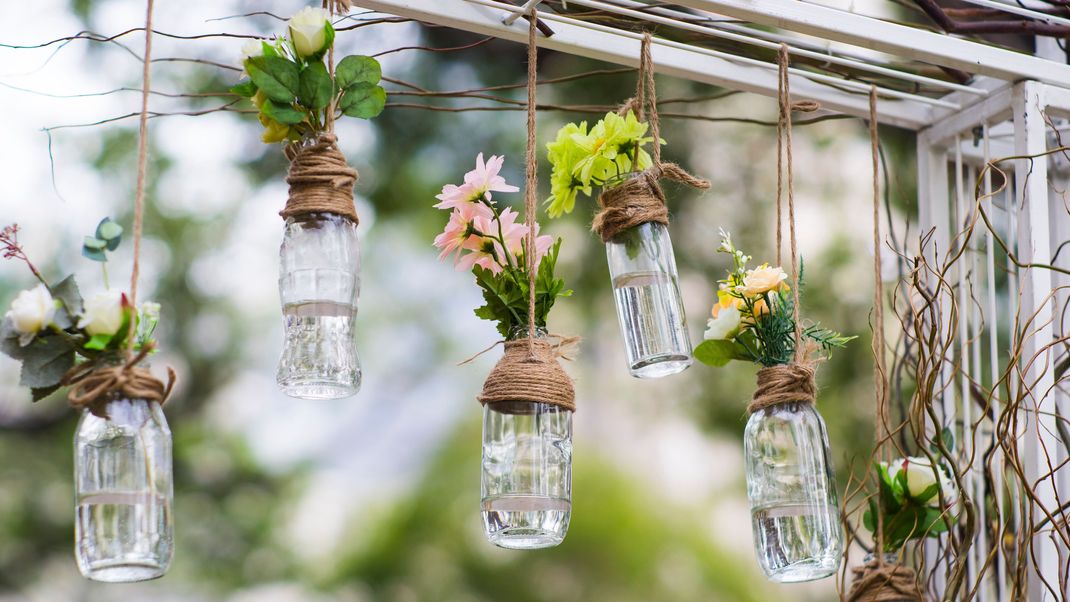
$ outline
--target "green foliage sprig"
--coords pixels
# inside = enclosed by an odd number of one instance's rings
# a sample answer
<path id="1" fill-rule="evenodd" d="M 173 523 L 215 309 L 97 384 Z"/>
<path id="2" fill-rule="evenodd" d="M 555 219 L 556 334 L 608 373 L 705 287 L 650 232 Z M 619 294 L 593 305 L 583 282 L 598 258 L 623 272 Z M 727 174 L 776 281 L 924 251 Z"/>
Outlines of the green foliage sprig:
<path id="1" fill-rule="evenodd" d="M 347 56 L 338 61 L 333 79 L 324 60 L 336 34 L 327 11 L 307 7 L 290 19 L 287 36 L 279 36 L 272 40 L 253 40 L 243 48 L 243 67 L 249 77 L 231 88 L 232 93 L 251 99 L 259 110 L 258 119 L 265 128 L 262 138 L 265 143 L 300 140 L 313 137 L 327 129 L 328 117 L 336 119 L 346 116 L 368 119 L 378 116 L 385 107 L 386 91 L 379 85 L 382 75 L 380 63 L 372 57 L 355 55 Z"/>
<path id="2" fill-rule="evenodd" d="M 957 499 L 956 490 L 943 466 L 933 467 L 928 458 L 918 457 L 899 458 L 890 463 L 874 462 L 879 489 L 876 499 L 870 498 L 868 507 L 863 516 L 863 526 L 876 535 L 879 522 L 882 527 L 884 552 L 897 552 L 907 541 L 937 536 L 948 531 L 955 520 L 953 510 Z"/>
<path id="3" fill-rule="evenodd" d="M 60 388 L 65 374 L 77 364 L 88 362 L 102 364 L 117 361 L 125 348 L 132 346 L 136 350 L 156 342 L 152 337 L 159 318 L 160 304 L 147 302 L 135 309 L 122 291 L 104 290 L 84 300 L 73 274 L 50 284 L 28 258 L 18 240 L 19 227 L 14 223 L 0 231 L 0 251 L 5 258 L 24 262 L 39 282 L 38 286 L 19 292 L 0 324 L 0 351 L 22 363 L 20 384 L 31 389 L 34 402 L 43 399 Z M 85 237 L 82 252 L 88 258 L 106 265 L 106 252 L 116 250 L 121 242 L 122 228 L 109 217 L 100 222 L 92 236 Z"/>
<path id="4" fill-rule="evenodd" d="M 717 251 L 731 255 L 734 264 L 726 278 L 719 281 L 718 302 L 714 307 L 703 342 L 694 351 L 695 358 L 709 365 L 722 366 L 733 360 L 752 362 L 766 367 L 791 363 L 795 353 L 794 297 L 787 282 L 787 275 L 782 268 L 764 264 L 754 269 L 748 269 L 747 264 L 752 258 L 735 247 L 729 234 L 721 230 L 722 242 Z M 844 335 L 816 324 L 808 324 L 803 329 L 803 337 L 814 343 L 828 356 L 834 348 L 841 348 L 856 337 Z M 803 280 L 800 267 L 800 288 Z"/>

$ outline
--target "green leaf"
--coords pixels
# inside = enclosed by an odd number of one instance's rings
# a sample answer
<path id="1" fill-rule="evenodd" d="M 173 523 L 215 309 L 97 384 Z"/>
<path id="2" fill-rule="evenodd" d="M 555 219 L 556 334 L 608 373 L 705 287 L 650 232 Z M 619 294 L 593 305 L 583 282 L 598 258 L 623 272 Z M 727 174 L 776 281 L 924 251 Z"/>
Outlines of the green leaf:
<path id="1" fill-rule="evenodd" d="M 875 533 L 877 528 L 877 519 L 878 509 L 875 501 L 871 498 L 868 502 L 868 508 L 863 515 L 863 526 L 872 533 Z"/>
<path id="2" fill-rule="evenodd" d="M 298 66 L 287 59 L 275 56 L 261 56 L 248 59 L 246 63 L 246 69 L 255 85 L 270 99 L 280 103 L 290 104 L 298 94 L 300 80 Z"/>
<path id="3" fill-rule="evenodd" d="M 74 364 L 75 354 L 73 346 L 64 338 L 57 336 L 39 336 L 26 347 L 26 351 L 23 361 L 20 384 L 27 387 L 34 388 L 50 387 L 60 382 L 63 376 Z"/>
<path id="4" fill-rule="evenodd" d="M 19 344 L 20 333 L 14 327 L 12 320 L 8 318 L 0 318 L 0 351 L 16 360 L 21 360 L 26 356 L 27 348 Z"/>
<path id="5" fill-rule="evenodd" d="M 346 88 L 339 104 L 339 108 L 346 116 L 369 119 L 379 115 L 385 107 L 386 97 L 385 89 L 377 85 L 362 82 L 353 84 Z"/>
<path id="6" fill-rule="evenodd" d="M 106 349 L 111 341 L 114 335 L 108 334 L 94 334 L 83 346 L 85 349 L 101 351 Z"/>
<path id="7" fill-rule="evenodd" d="M 302 105 L 313 110 L 321 110 L 328 105 L 332 97 L 333 87 L 329 73 L 323 63 L 312 63 L 300 73 L 299 100 Z"/>
<path id="8" fill-rule="evenodd" d="M 96 238 L 110 242 L 115 241 L 116 247 L 124 231 L 122 226 L 108 218 L 104 218 L 98 225 L 95 234 Z M 108 249 L 115 250 L 115 247 L 109 244 Z"/>
<path id="9" fill-rule="evenodd" d="M 258 90 L 257 85 L 250 79 L 243 79 L 243 80 L 229 89 L 230 92 L 239 96 L 247 98 L 252 98 Z"/>
<path id="10" fill-rule="evenodd" d="M 705 340 L 695 348 L 693 353 L 694 358 L 708 365 L 718 367 L 724 366 L 732 360 L 746 359 L 747 355 L 744 347 L 735 341 L 723 340 Z"/>
<path id="11" fill-rule="evenodd" d="M 92 236 L 84 236 L 83 247 L 93 250 L 103 250 L 107 245 L 107 240 L 102 240 Z"/>
<path id="12" fill-rule="evenodd" d="M 103 250 L 94 249 L 87 247 L 83 246 L 82 251 L 82 255 L 87 258 L 93 261 L 102 262 L 107 262 L 107 257 Z"/>
<path id="13" fill-rule="evenodd" d="M 345 89 L 356 83 L 379 84 L 382 74 L 380 63 L 376 59 L 366 56 L 347 56 L 338 63 L 335 70 L 337 82 L 340 88 Z"/>
<path id="14" fill-rule="evenodd" d="M 69 275 L 58 283 L 51 286 L 51 292 L 54 298 L 59 300 L 71 315 L 81 314 L 83 310 L 83 299 L 73 275 Z"/>
<path id="15" fill-rule="evenodd" d="M 934 483 L 927 488 L 920 494 L 916 496 L 909 496 L 915 501 L 923 504 L 926 503 L 935 496 L 937 496 L 940 489 L 940 483 Z"/>
<path id="16" fill-rule="evenodd" d="M 31 388 L 32 400 L 35 403 L 46 398 L 58 390 L 62 386 L 58 383 L 47 387 L 37 387 Z"/>
<path id="17" fill-rule="evenodd" d="M 273 101 L 268 101 L 260 108 L 264 115 L 283 124 L 292 125 L 304 122 L 306 118 L 306 114 L 302 111 L 295 109 L 291 106 L 277 103 Z"/>

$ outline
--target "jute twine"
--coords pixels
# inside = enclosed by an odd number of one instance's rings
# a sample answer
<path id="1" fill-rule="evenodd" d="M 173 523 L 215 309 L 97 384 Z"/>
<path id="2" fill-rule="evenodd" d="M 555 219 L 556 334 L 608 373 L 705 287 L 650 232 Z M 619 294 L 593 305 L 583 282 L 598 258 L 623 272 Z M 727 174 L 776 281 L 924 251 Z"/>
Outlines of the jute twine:
<path id="1" fill-rule="evenodd" d="M 337 146 L 337 138 L 332 132 L 322 133 L 313 144 L 291 144 L 286 149 L 286 155 L 290 162 L 289 172 L 286 180 L 289 185 L 289 194 L 287 204 L 279 214 L 284 218 L 322 212 L 345 216 L 358 224 L 358 218 L 353 199 L 353 188 L 358 176 L 357 172 L 347 164 L 346 159 Z"/>
<path id="2" fill-rule="evenodd" d="M 592 228 L 604 242 L 608 242 L 624 231 L 645 223 L 669 224 L 669 214 L 665 202 L 665 196 L 659 183 L 660 178 L 674 180 L 699 189 L 709 189 L 710 181 L 692 176 L 677 164 L 661 162 L 660 125 L 657 108 L 657 100 L 651 49 L 652 35 L 646 32 L 642 38 L 636 96 L 625 103 L 618 112 L 623 116 L 631 110 L 636 112 L 638 119 L 645 120 L 648 109 L 651 134 L 653 138 L 652 164 L 650 168 L 619 184 L 603 190 L 599 197 L 600 210 L 594 217 Z"/>
<path id="3" fill-rule="evenodd" d="M 88 362 L 73 367 L 62 378 L 61 385 L 69 387 L 67 397 L 71 406 L 77 409 L 87 409 L 98 417 L 107 418 L 105 409 L 108 402 L 118 398 L 140 399 L 164 404 L 176 381 L 174 369 L 168 368 L 168 382 L 166 386 L 147 369 L 138 365 L 153 349 L 152 344 L 144 345 L 138 354 L 133 353 L 136 328 L 136 320 L 131 320 L 127 335 L 126 360 L 122 364 L 110 365 Z M 147 169 L 149 100 L 151 89 L 151 69 L 153 0 L 146 0 L 145 45 L 143 60 L 141 108 L 139 118 L 139 137 L 133 225 L 133 255 L 130 288 L 130 304 L 136 308 L 139 277 Z"/>
<path id="4" fill-rule="evenodd" d="M 525 244 L 525 260 L 529 280 L 528 317 L 528 337 L 505 342 L 503 356 L 488 375 L 478 399 L 482 404 L 494 404 L 496 410 L 506 413 L 518 414 L 530 412 L 530 407 L 515 402 L 549 403 L 569 411 L 575 411 L 575 393 L 572 381 L 558 361 L 562 345 L 574 342 L 575 338 L 564 338 L 556 345 L 536 337 L 535 312 L 535 233 L 537 217 L 536 93 L 537 85 L 537 12 L 533 7 L 528 15 L 527 114 L 525 218 L 529 226 Z"/>
<path id="5" fill-rule="evenodd" d="M 813 101 L 793 102 L 790 95 L 788 71 L 790 60 L 787 46 L 782 44 L 778 57 L 779 78 L 778 101 L 779 108 L 777 134 L 778 143 L 777 164 L 776 229 L 776 251 L 778 263 L 782 260 L 782 199 L 785 189 L 787 198 L 793 303 L 794 337 L 794 360 L 789 364 L 763 367 L 757 375 L 757 387 L 747 412 L 752 413 L 781 404 L 790 403 L 816 404 L 816 386 L 815 382 L 816 362 L 811 358 L 816 350 L 814 344 L 805 344 L 800 318 L 799 273 L 793 181 L 793 168 L 791 122 L 793 110 L 812 111 L 820 107 Z"/>
<path id="6" fill-rule="evenodd" d="M 853 568 L 854 580 L 851 588 L 847 595 L 847 602 L 925 602 L 925 597 L 918 587 L 914 569 L 900 564 L 886 563 L 881 560 L 874 559 L 863 566 Z"/>
<path id="7" fill-rule="evenodd" d="M 106 409 L 107 404 L 117 399 L 138 399 L 163 404 L 170 394 L 176 380 L 175 371 L 168 366 L 168 382 L 166 386 L 147 369 L 137 365 L 152 351 L 152 345 L 145 345 L 138 354 L 121 364 L 110 366 L 98 366 L 90 364 L 82 364 L 71 369 L 64 376 L 61 382 L 62 386 L 69 386 L 67 395 L 70 405 L 77 409 L 87 409 L 98 417 L 107 418 Z"/>

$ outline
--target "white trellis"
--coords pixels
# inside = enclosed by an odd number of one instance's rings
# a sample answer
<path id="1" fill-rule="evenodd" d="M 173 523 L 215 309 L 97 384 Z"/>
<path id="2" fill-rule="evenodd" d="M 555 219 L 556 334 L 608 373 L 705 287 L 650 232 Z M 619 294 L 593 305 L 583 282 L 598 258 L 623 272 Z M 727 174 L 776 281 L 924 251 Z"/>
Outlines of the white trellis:
<path id="1" fill-rule="evenodd" d="M 1043 57 L 1044 41 L 1035 56 L 801 0 L 674 0 L 671 7 L 654 0 L 568 0 L 568 4 L 749 48 L 769 50 L 786 42 L 794 55 L 881 78 L 879 113 L 880 122 L 917 131 L 918 210 L 923 230 L 933 228 L 937 252 L 946 252 L 973 202 L 973 183 L 989 158 L 1016 155 L 1037 155 L 1054 146 L 1053 127 L 1070 117 L 1070 65 Z M 1070 285 L 1070 278 L 1050 271 L 996 264 L 992 233 L 980 230 L 955 276 L 962 310 L 953 361 L 961 364 L 970 378 L 987 388 L 1006 352 L 999 334 L 1036 312 L 1035 332 L 1023 354 L 1027 357 L 1067 330 L 1061 311 L 1070 295 L 1055 288 Z M 1070 160 L 1061 154 L 1046 158 L 1014 161 L 1006 191 L 983 202 L 995 225 L 1022 263 L 1049 263 L 1070 236 L 1070 220 L 1063 192 L 1070 184 Z M 1068 393 L 1056 387 L 1053 367 L 1066 356 L 1047 350 L 1031 362 L 1022 362 L 1017 377 L 1033 384 L 1038 397 L 1030 400 L 1018 433 L 1021 457 L 1039 500 L 1050 509 L 1070 502 L 1070 468 L 1061 467 L 1068 460 L 1056 423 L 1059 415 L 1067 416 Z M 777 65 L 747 56 L 656 36 L 651 52 L 658 73 L 737 90 L 775 96 L 777 92 Z M 515 18 L 538 0 L 519 6 L 497 0 L 353 0 L 363 8 L 519 42 L 526 41 L 527 24 Z M 538 39 L 541 47 L 628 66 L 637 66 L 641 34 L 544 10 L 539 16 L 553 29 L 553 36 Z M 834 74 L 794 67 L 791 72 L 793 94 L 819 101 L 826 110 L 867 118 L 869 84 Z M 986 442 L 974 441 L 966 425 L 978 419 L 979 408 L 971 401 L 970 382 L 947 371 L 942 420 L 957 433 L 967 455 L 982 449 Z M 1029 588 L 1031 600 L 1053 600 L 1040 579 L 1056 585 L 1070 570 L 1070 551 L 1062 542 L 1041 533 L 1034 543 L 1036 561 Z M 966 0 L 969 4 L 1066 26 L 1070 21 L 1032 10 L 1033 2 Z M 910 63 L 964 71 L 975 76 L 967 86 L 903 67 Z M 996 585 L 1010 567 L 997 566 L 992 578 L 982 584 L 978 600 L 1007 600 L 1007 590 Z M 970 572 L 975 575 L 992 543 L 981 528 L 971 558 Z M 979 474 L 967 474 L 967 487 L 980 492 Z M 1005 310 L 1020 294 L 1021 310 L 1017 317 Z M 1058 266 L 1070 268 L 1070 251 L 1058 253 Z M 1019 512 L 1010 500 L 997 511 Z M 990 428 L 977 433 L 979 438 L 993 436 Z M 965 296 L 971 290 L 975 306 Z"/>

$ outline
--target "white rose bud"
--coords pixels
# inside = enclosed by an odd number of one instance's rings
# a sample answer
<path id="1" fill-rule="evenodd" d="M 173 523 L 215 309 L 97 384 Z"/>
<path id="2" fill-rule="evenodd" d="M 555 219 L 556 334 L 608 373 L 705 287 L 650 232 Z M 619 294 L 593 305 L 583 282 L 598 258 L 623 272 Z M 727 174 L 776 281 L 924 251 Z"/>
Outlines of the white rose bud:
<path id="1" fill-rule="evenodd" d="M 890 478 L 895 479 L 900 471 L 906 470 L 907 492 L 911 496 L 916 498 L 921 496 L 933 485 L 939 483 L 944 502 L 950 505 L 954 503 L 957 497 L 955 485 L 941 468 L 934 468 L 926 457 L 911 457 L 894 461 L 888 469 Z M 940 507 L 941 497 L 939 493 L 926 501 L 929 506 Z"/>
<path id="2" fill-rule="evenodd" d="M 43 284 L 39 284 L 35 288 L 21 291 L 12 302 L 10 310 L 6 313 L 5 318 L 10 319 L 15 330 L 20 333 L 20 344 L 27 345 L 34 335 L 52 323 L 56 309 L 56 303 L 49 291 Z"/>
<path id="3" fill-rule="evenodd" d="M 290 37 L 296 52 L 301 58 L 307 58 L 323 52 L 327 45 L 327 26 L 329 22 L 329 16 L 326 10 L 312 7 L 306 7 L 294 15 L 288 22 Z"/>
<path id="4" fill-rule="evenodd" d="M 251 58 L 258 57 L 263 55 L 263 42 L 259 39 L 251 39 L 246 41 L 241 48 L 241 52 L 243 60 Z"/>
<path id="5" fill-rule="evenodd" d="M 84 302 L 84 312 L 78 323 L 78 327 L 84 329 L 90 335 L 114 335 L 119 329 L 123 321 L 122 300 L 123 295 L 121 291 L 106 291 L 97 293 Z"/>

